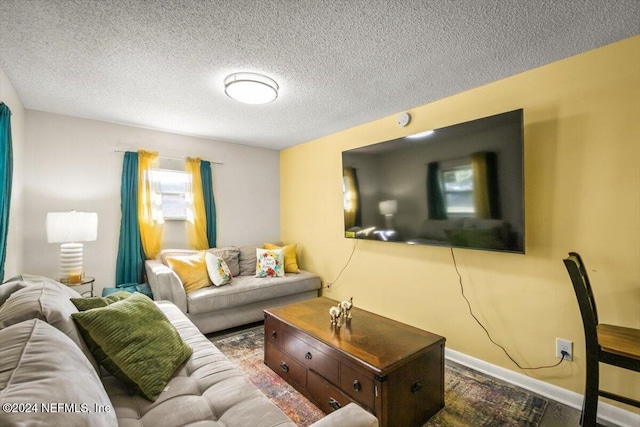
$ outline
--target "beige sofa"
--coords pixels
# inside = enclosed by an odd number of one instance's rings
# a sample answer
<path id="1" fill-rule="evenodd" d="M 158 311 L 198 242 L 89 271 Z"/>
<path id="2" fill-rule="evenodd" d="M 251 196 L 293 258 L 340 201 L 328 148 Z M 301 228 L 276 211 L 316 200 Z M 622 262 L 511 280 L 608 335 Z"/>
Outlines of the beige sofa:
<path id="1" fill-rule="evenodd" d="M 0 286 L 0 400 L 4 407 L 0 414 L 0 426 L 30 426 L 101 427 L 188 426 L 199 427 L 296 426 L 293 422 L 256 387 L 204 336 L 174 304 L 165 301 L 156 303 L 189 347 L 193 348 L 193 353 L 175 373 L 156 401 L 152 402 L 131 392 L 125 385 L 98 366 L 79 333 L 70 315 L 78 311 L 68 298 L 81 296 L 73 290 L 52 280 L 33 277 L 18 278 Z M 358 406 L 350 404 L 315 423 L 314 427 L 371 427 L 379 425 L 376 418 Z"/>
<path id="2" fill-rule="evenodd" d="M 232 246 L 210 249 L 222 257 L 228 265 L 233 277 L 231 284 L 217 287 L 211 286 L 186 293 L 179 276 L 168 266 L 167 257 L 174 255 L 191 255 L 198 252 L 194 250 L 176 249 L 164 249 L 155 260 L 147 260 L 145 264 L 146 276 L 155 300 L 167 300 L 173 302 L 198 328 L 203 333 L 209 333 L 262 320 L 264 309 L 319 296 L 321 285 L 320 277 L 312 273 L 302 270 L 298 273 L 286 273 L 285 277 L 265 278 L 255 277 L 256 267 L 256 249 L 259 245 L 248 245 L 239 247 Z"/>

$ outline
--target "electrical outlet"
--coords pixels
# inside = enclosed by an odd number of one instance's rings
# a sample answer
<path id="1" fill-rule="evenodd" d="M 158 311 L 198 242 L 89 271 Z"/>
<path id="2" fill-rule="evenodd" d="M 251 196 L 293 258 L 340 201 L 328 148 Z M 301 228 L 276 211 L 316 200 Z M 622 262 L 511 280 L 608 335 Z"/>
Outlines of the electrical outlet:
<path id="1" fill-rule="evenodd" d="M 572 360 L 573 353 L 572 350 L 572 341 L 556 338 L 556 357 L 558 358 L 562 358 L 562 356 L 561 352 L 564 351 L 569 354 L 567 355 L 566 355 L 564 359 L 570 361 Z"/>

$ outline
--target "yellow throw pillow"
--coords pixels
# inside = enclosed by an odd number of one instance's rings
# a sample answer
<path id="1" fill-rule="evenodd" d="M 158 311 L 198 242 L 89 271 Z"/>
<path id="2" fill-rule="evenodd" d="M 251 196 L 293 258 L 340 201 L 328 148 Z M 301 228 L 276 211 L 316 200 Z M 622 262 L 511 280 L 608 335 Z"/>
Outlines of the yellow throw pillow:
<path id="1" fill-rule="evenodd" d="M 286 245 L 283 247 L 268 243 L 264 243 L 264 249 L 271 250 L 280 249 L 284 249 L 284 255 L 285 273 L 299 273 L 299 268 L 297 262 L 297 258 L 296 254 L 297 250 L 297 245 L 295 244 Z"/>
<path id="2" fill-rule="evenodd" d="M 178 276 L 182 282 L 185 292 L 189 292 L 212 285 L 208 275 L 205 257 L 205 251 L 201 251 L 196 254 L 180 256 L 170 256 L 166 258 L 167 264 Z"/>

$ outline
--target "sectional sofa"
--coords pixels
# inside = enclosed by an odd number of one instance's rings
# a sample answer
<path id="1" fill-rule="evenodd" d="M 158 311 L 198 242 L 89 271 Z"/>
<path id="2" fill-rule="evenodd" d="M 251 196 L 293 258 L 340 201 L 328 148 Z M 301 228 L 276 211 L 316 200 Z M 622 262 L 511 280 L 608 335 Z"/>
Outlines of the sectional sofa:
<path id="1" fill-rule="evenodd" d="M 145 398 L 105 369 L 106 361 L 99 364 L 93 344 L 85 341 L 87 324 L 74 321 L 79 312 L 72 300 L 81 297 L 75 291 L 50 279 L 20 276 L 0 285 L 0 401 L 3 405 L 0 415 L 0 426 L 93 426 L 152 427 L 196 426 L 200 427 L 295 426 L 293 422 L 246 378 L 196 327 L 176 305 L 166 301 L 154 302 L 138 292 L 121 300 L 110 300 L 108 306 L 84 311 L 83 320 L 117 312 L 118 316 L 107 317 L 108 326 L 118 329 L 118 322 L 133 320 L 119 317 L 136 304 L 150 309 L 163 322 L 170 322 L 172 333 L 187 350 L 187 357 L 172 374 L 153 402 Z M 373 427 L 378 425 L 377 418 L 352 403 L 314 423 L 313 427 Z M 156 360 L 172 355 L 157 349 L 149 358 L 136 361 L 154 371 Z M 144 333 L 152 324 L 136 328 L 137 341 L 146 340 Z M 155 341 L 150 337 L 150 344 L 137 342 L 149 349 Z M 164 335 L 159 337 L 160 341 L 169 341 Z M 98 334 L 90 336 L 98 340 Z"/>
<path id="2" fill-rule="evenodd" d="M 168 259 L 172 257 L 194 255 L 199 251 L 183 249 L 166 249 L 160 252 L 155 260 L 147 260 L 145 264 L 146 276 L 155 300 L 167 300 L 173 302 L 204 334 L 263 320 L 263 309 L 317 297 L 321 286 L 321 281 L 318 275 L 299 269 L 297 273 L 286 273 L 284 277 L 256 277 L 256 249 L 262 248 L 262 244 L 238 246 L 228 246 L 208 250 L 223 257 L 233 277 L 230 284 L 222 286 L 210 286 L 187 293 L 182 281 L 177 273 L 169 267 Z"/>

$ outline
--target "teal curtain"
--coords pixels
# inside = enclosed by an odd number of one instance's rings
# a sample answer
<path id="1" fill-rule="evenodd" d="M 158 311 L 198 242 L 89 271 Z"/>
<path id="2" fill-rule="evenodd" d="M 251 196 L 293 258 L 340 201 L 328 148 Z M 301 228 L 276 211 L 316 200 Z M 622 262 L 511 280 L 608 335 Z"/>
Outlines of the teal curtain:
<path id="1" fill-rule="evenodd" d="M 427 195 L 428 219 L 447 219 L 447 214 L 444 199 L 439 177 L 439 166 L 437 162 L 430 162 L 428 166 L 426 183 Z"/>
<path id="2" fill-rule="evenodd" d="M 116 273 L 116 285 L 127 283 L 144 283 L 144 262 L 145 258 L 142 246 L 138 221 L 138 152 L 126 152 L 124 156 L 121 187 L 121 221 Z"/>
<path id="3" fill-rule="evenodd" d="M 11 112 L 6 104 L 0 102 L 0 284 L 4 279 L 4 269 L 6 254 L 10 208 L 12 184 L 13 160 L 11 131 L 10 120 Z"/>
<path id="4" fill-rule="evenodd" d="M 208 244 L 210 248 L 215 248 L 217 243 L 216 224 L 216 212 L 215 201 L 213 191 L 211 166 L 210 162 L 202 160 L 200 164 L 200 169 L 204 201 L 205 205 Z"/>

